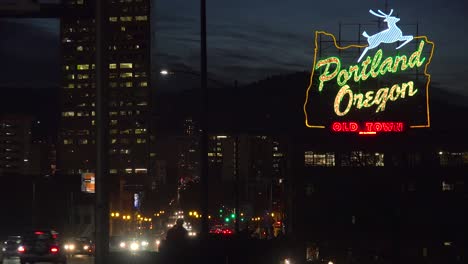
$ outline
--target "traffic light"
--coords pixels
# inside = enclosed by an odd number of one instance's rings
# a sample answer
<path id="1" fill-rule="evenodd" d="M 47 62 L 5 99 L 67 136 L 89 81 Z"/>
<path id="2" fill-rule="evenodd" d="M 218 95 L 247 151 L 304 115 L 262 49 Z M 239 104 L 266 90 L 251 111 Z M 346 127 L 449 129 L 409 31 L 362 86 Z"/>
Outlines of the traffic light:
<path id="1" fill-rule="evenodd" d="M 225 222 L 229 222 L 230 220 L 227 216 L 225 219 Z"/>
<path id="2" fill-rule="evenodd" d="M 235 218 L 235 214 L 233 212 L 231 215 L 232 220 L 233 219 Z"/>

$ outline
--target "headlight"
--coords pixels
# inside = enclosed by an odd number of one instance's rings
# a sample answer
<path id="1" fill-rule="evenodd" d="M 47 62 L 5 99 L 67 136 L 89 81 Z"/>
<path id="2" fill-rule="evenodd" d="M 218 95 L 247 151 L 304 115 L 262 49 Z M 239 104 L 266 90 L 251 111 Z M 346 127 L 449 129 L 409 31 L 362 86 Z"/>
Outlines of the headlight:
<path id="1" fill-rule="evenodd" d="M 133 242 L 132 244 L 131 242 L 130 249 L 130 250 L 134 251 L 139 249 L 139 245 L 137 243 Z"/>
<path id="2" fill-rule="evenodd" d="M 159 246 L 161 242 L 160 240 L 156 240 L 156 245 L 158 245 Z"/>
<path id="3" fill-rule="evenodd" d="M 74 250 L 75 249 L 75 245 L 71 244 L 65 244 L 64 249 L 67 250 Z"/>
<path id="4" fill-rule="evenodd" d="M 196 236 L 197 235 L 196 232 L 189 232 L 188 235 L 191 236 Z"/>
<path id="5" fill-rule="evenodd" d="M 83 248 L 84 250 L 88 250 L 89 248 L 88 244 L 87 246 L 86 244 Z"/>
<path id="6" fill-rule="evenodd" d="M 126 246 L 125 242 L 121 242 L 120 245 L 121 248 L 125 248 Z"/>
<path id="7" fill-rule="evenodd" d="M 149 243 L 147 241 L 143 241 L 142 240 L 141 245 L 144 247 L 148 246 Z"/>

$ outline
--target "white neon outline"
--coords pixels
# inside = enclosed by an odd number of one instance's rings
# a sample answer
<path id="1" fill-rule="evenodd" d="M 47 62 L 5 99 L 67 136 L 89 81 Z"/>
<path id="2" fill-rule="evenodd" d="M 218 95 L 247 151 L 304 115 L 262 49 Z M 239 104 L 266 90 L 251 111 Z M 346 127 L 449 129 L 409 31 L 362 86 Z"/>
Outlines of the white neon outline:
<path id="1" fill-rule="evenodd" d="M 375 34 L 370 36 L 365 31 L 361 34 L 368 39 L 368 46 L 364 50 L 358 60 L 359 63 L 367 52 L 369 50 L 373 49 L 377 47 L 382 43 L 394 43 L 398 41 L 405 41 L 395 49 L 399 49 L 410 42 L 415 37 L 411 35 L 404 36 L 400 28 L 395 24 L 401 19 L 390 15 L 393 13 L 393 9 L 391 9 L 390 13 L 386 14 L 379 10 L 377 11 L 381 14 L 378 14 L 371 10 L 368 11 L 375 16 L 385 19 L 383 21 L 387 23 L 388 27 L 387 29 Z"/>

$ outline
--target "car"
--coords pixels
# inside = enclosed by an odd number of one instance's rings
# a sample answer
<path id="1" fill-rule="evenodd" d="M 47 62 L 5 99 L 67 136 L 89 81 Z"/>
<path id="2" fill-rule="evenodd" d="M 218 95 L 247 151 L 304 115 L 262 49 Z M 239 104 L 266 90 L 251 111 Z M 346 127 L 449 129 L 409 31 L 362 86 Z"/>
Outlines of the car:
<path id="1" fill-rule="evenodd" d="M 209 232 L 210 234 L 223 235 L 232 235 L 234 234 L 234 230 L 228 226 L 222 225 L 216 225 L 212 227 Z"/>
<path id="2" fill-rule="evenodd" d="M 9 258 L 18 256 L 18 252 L 17 250 L 19 245 L 21 241 L 21 236 L 9 236 L 7 240 L 3 242 L 2 249 L 2 254 L 3 258 L 7 259 Z"/>
<path id="3" fill-rule="evenodd" d="M 53 230 L 46 230 L 42 229 L 26 233 L 23 237 L 23 239 L 19 245 L 18 250 L 20 261 L 21 264 L 29 263 L 44 262 L 67 264 L 66 253 L 60 245 L 58 238 L 58 233 Z"/>
<path id="4" fill-rule="evenodd" d="M 68 256 L 72 256 L 77 254 L 84 255 L 93 255 L 94 253 L 94 244 L 90 239 L 85 237 L 80 237 L 82 238 L 72 238 L 65 240 L 65 242 L 63 246 L 63 248 L 65 252 Z"/>

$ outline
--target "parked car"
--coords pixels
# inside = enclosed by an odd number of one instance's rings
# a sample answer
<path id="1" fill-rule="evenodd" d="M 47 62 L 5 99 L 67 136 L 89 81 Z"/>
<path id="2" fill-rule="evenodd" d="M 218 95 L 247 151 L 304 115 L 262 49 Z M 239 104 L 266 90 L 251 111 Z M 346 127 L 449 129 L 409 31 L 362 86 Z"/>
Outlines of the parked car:
<path id="1" fill-rule="evenodd" d="M 29 263 L 42 262 L 46 262 L 59 263 L 66 264 L 67 260 L 65 252 L 62 248 L 57 237 L 58 233 L 53 230 L 36 230 L 31 232 L 26 233 L 23 237 L 23 239 L 19 245 L 18 250 L 19 255 L 21 264 Z"/>

